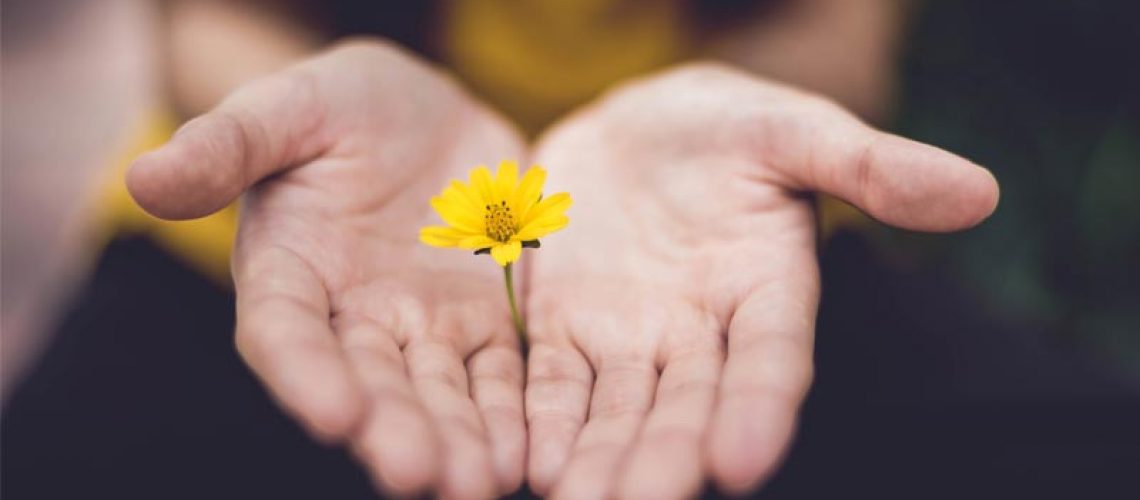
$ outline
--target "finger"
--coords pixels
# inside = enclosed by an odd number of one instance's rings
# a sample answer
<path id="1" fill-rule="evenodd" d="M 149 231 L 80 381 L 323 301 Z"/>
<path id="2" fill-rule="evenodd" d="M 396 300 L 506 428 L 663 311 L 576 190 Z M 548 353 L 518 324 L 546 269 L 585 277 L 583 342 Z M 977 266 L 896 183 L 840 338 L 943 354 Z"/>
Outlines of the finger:
<path id="1" fill-rule="evenodd" d="M 278 248 L 270 248 L 251 255 L 238 255 L 235 260 L 234 273 L 237 295 L 236 345 L 242 357 L 287 411 L 293 414 L 317 437 L 327 440 L 341 439 L 351 431 L 363 415 L 363 395 L 351 375 L 349 367 L 329 326 L 329 308 L 326 291 L 309 266 L 294 253 Z"/>
<path id="2" fill-rule="evenodd" d="M 652 404 L 658 374 L 651 358 L 641 359 L 615 360 L 601 363 L 590 402 L 589 418 L 583 427 L 563 474 L 554 487 L 553 497 L 571 499 L 609 497 L 613 488 L 618 467 L 634 441 Z"/>
<path id="3" fill-rule="evenodd" d="M 299 68 L 251 82 L 240 88 L 213 110 L 188 122 L 163 147 L 137 158 L 127 173 L 127 188 L 139 205 L 155 216 L 168 219 L 186 219 L 205 216 L 226 206 L 247 188 L 266 176 L 312 157 L 325 147 L 317 131 L 324 114 L 323 105 L 318 97 L 316 79 Z"/>
<path id="4" fill-rule="evenodd" d="M 467 362 L 472 396 L 485 424 L 492 451 L 493 462 L 497 475 L 500 495 L 517 491 L 522 483 L 526 450 L 526 429 L 523 398 L 524 370 L 522 356 L 516 343 L 504 342 L 487 346 L 473 354 Z"/>
<path id="5" fill-rule="evenodd" d="M 777 169 L 789 176 L 794 187 L 827 192 L 850 202 L 882 222 L 907 229 L 930 231 L 950 231 L 970 227 L 982 221 L 995 210 L 999 197 L 997 181 L 989 171 L 965 159 L 936 147 L 872 129 L 838 107 L 827 105 L 823 112 L 811 116 L 805 126 L 791 129 L 790 134 L 779 134 L 779 148 L 797 151 L 793 155 L 775 162 Z"/>
<path id="6" fill-rule="evenodd" d="M 357 376 L 370 398 L 369 413 L 361 430 L 354 440 L 353 448 L 366 464 L 374 480 L 381 489 L 399 496 L 410 496 L 426 492 L 438 478 L 440 444 L 426 409 L 417 397 L 407 373 L 402 353 L 392 336 L 382 331 L 370 321 L 346 319 L 338 327 L 343 347 Z"/>
<path id="7" fill-rule="evenodd" d="M 529 434 L 528 483 L 531 489 L 539 495 L 545 495 L 561 475 L 575 441 L 587 415 L 593 379 L 593 373 L 587 361 L 573 345 L 537 342 L 532 345 L 528 354 L 527 365 L 528 377 L 525 392 L 525 410 Z"/>
<path id="8" fill-rule="evenodd" d="M 618 487 L 621 498 L 647 498 L 662 499 L 695 497 L 699 492 L 702 482 L 702 442 L 711 416 L 723 359 L 720 339 L 716 337 L 716 343 L 704 349 L 696 349 L 681 353 L 668 360 L 660 378 L 653 407 L 632 451 L 626 461 Z"/>
<path id="9" fill-rule="evenodd" d="M 818 272 L 810 252 L 802 252 L 801 261 L 785 266 L 787 275 L 753 291 L 738 307 L 729 325 L 727 354 L 708 442 L 708 458 L 713 476 L 725 490 L 741 494 L 755 487 L 772 472 L 782 458 L 793 434 L 799 407 L 807 392 L 812 376 L 812 346 L 818 295 Z"/>
<path id="10" fill-rule="evenodd" d="M 434 423 L 441 440 L 443 449 L 440 494 L 447 498 L 487 498 L 495 495 L 497 483 L 487 432 L 476 406 L 469 393 L 468 376 L 461 358 L 452 347 L 430 339 L 412 341 L 404 350 L 413 385 Z"/>

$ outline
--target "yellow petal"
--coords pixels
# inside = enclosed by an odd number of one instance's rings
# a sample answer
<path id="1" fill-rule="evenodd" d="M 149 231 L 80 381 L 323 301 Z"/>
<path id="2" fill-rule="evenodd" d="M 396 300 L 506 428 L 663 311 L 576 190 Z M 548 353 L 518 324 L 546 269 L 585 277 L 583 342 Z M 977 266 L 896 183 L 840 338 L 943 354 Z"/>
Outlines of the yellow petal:
<path id="1" fill-rule="evenodd" d="M 471 185 L 479 196 L 483 206 L 496 202 L 495 194 L 495 188 L 490 171 L 486 166 L 481 165 L 472 170 L 470 177 L 470 181 Z"/>
<path id="2" fill-rule="evenodd" d="M 499 265 L 504 266 L 518 259 L 521 253 L 521 242 L 512 240 L 508 242 L 498 244 L 491 248 L 491 254 L 493 258 Z"/>
<path id="3" fill-rule="evenodd" d="M 517 214 L 524 216 L 527 212 L 538 199 L 541 194 L 542 188 L 546 178 L 546 171 L 542 168 L 536 165 L 531 167 L 524 175 L 515 193 L 514 200 L 511 202 Z"/>
<path id="4" fill-rule="evenodd" d="M 481 200 L 477 199 L 477 194 L 473 193 L 465 184 L 457 180 L 452 180 L 450 185 L 446 187 L 440 196 L 455 206 L 470 210 L 478 214 L 482 213 L 483 207 Z"/>
<path id="5" fill-rule="evenodd" d="M 538 239 L 544 236 L 562 229 L 569 223 L 569 218 L 564 215 L 559 215 L 531 222 L 517 233 L 516 237 L 523 241 L 528 241 Z"/>
<path id="6" fill-rule="evenodd" d="M 501 244 L 497 241 L 492 239 L 485 235 L 479 234 L 467 236 L 458 242 L 457 247 L 470 250 L 475 250 L 494 247 L 496 245 Z"/>
<path id="7" fill-rule="evenodd" d="M 499 165 L 495 183 L 499 201 L 505 201 L 511 199 L 518 182 L 518 163 L 512 160 L 503 160 Z"/>
<path id="8" fill-rule="evenodd" d="M 563 211 L 557 211 L 549 210 L 544 213 L 531 219 L 523 228 L 534 226 L 543 226 L 557 224 L 569 220 Z"/>
<path id="9" fill-rule="evenodd" d="M 568 193 L 558 193 L 540 201 L 526 213 L 522 224 L 524 227 L 528 225 L 533 221 L 551 215 L 559 215 L 566 211 L 572 204 L 572 200 Z"/>
<path id="10" fill-rule="evenodd" d="M 467 234 L 450 227 L 437 226 L 421 227 L 420 234 L 420 241 L 428 245 L 438 247 L 457 247 L 460 240 L 468 236 Z"/>
<path id="11" fill-rule="evenodd" d="M 482 233 L 484 229 L 482 217 L 471 210 L 461 208 L 449 202 L 442 197 L 438 196 L 431 199 L 431 205 L 445 222 L 454 227 L 469 233 Z"/>

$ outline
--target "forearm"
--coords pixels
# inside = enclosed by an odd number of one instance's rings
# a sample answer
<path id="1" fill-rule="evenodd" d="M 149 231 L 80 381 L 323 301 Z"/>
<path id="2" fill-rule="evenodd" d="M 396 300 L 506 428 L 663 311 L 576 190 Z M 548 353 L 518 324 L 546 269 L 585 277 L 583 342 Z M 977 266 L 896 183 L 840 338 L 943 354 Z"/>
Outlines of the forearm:
<path id="1" fill-rule="evenodd" d="M 787 3 L 768 16 L 709 39 L 704 47 L 705 55 L 729 61 L 753 72 L 784 81 L 827 95 L 865 118 L 873 120 L 881 119 L 888 113 L 893 90 L 896 56 L 909 0 L 801 0 Z"/>
<path id="2" fill-rule="evenodd" d="M 325 41 L 314 27 L 300 24 L 294 16 L 274 2 L 203 0 L 171 0 L 164 3 L 162 36 L 165 66 L 163 72 L 167 97 L 173 107 L 183 115 L 190 116 L 202 113 L 212 107 L 237 86 L 249 80 L 272 72 L 318 49 Z"/>

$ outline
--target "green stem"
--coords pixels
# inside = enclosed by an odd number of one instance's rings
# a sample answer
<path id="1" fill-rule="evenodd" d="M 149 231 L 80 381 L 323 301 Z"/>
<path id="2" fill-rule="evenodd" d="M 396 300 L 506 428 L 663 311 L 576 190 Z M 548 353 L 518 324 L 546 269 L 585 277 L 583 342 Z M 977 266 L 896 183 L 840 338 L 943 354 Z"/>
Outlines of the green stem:
<path id="1" fill-rule="evenodd" d="M 523 321 L 518 309 L 514 290 L 513 279 L 513 264 L 507 264 L 504 269 L 506 288 L 515 329 L 523 346 L 525 346 L 527 341 L 525 324 Z"/>

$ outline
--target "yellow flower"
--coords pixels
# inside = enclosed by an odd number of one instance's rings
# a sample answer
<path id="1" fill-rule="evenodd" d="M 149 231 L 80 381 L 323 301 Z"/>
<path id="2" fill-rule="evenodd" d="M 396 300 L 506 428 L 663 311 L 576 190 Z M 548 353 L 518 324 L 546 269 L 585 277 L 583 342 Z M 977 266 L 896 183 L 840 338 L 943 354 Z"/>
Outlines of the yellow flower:
<path id="1" fill-rule="evenodd" d="M 541 196 L 546 173 L 540 166 L 529 168 L 520 182 L 517 162 L 502 161 L 494 178 L 486 166 L 479 166 L 470 173 L 470 184 L 453 179 L 440 195 L 431 199 L 431 205 L 448 226 L 432 226 L 421 228 L 420 240 L 429 245 L 439 247 L 456 247 L 490 254 L 499 265 L 506 266 L 519 258 L 523 247 L 539 247 L 538 238 L 564 228 L 570 222 L 565 212 L 573 202 L 567 193 L 560 193 L 547 197 Z"/>

